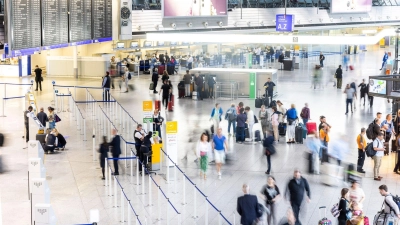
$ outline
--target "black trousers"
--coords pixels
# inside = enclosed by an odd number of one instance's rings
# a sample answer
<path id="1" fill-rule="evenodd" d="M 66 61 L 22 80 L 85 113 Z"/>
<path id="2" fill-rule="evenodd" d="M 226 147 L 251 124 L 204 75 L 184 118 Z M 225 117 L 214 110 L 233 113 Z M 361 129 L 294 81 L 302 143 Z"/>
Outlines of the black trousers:
<path id="1" fill-rule="evenodd" d="M 118 166 L 118 159 L 114 159 L 113 161 L 114 167 L 114 171 L 115 173 L 119 173 Z M 113 158 L 119 158 L 119 155 L 113 155 Z"/>
<path id="2" fill-rule="evenodd" d="M 346 225 L 347 223 L 347 219 L 338 219 L 338 225 Z"/>
<path id="3" fill-rule="evenodd" d="M 301 223 L 299 219 L 299 215 L 301 202 L 300 204 L 295 203 L 291 203 L 291 206 L 296 220 L 295 225 L 301 225 Z"/>
<path id="4" fill-rule="evenodd" d="M 370 107 L 374 106 L 373 105 L 373 101 L 374 97 L 372 96 L 368 96 Z"/>
<path id="5" fill-rule="evenodd" d="M 210 84 L 208 89 L 209 95 L 209 97 L 212 98 L 214 93 L 214 85 L 210 86 Z"/>
<path id="6" fill-rule="evenodd" d="M 157 81 L 152 83 L 154 83 L 154 86 L 153 93 L 156 93 L 156 89 L 158 81 L 157 83 Z"/>
<path id="7" fill-rule="evenodd" d="M 273 92 L 266 92 L 266 97 L 270 97 L 270 102 L 269 102 L 270 104 L 273 100 Z M 266 107 L 268 107 L 267 105 Z"/>
<path id="8" fill-rule="evenodd" d="M 25 138 L 26 136 L 26 142 L 30 141 L 29 140 L 29 123 L 25 123 L 25 129 L 26 133 Z"/>
<path id="9" fill-rule="evenodd" d="M 397 151 L 397 161 L 395 166 L 394 171 L 395 172 L 399 170 L 400 170 L 400 151 Z"/>
<path id="10" fill-rule="evenodd" d="M 360 96 L 360 104 L 363 98 L 364 102 L 363 103 L 365 106 L 365 98 L 366 100 L 365 96 L 366 94 L 365 93 L 361 93 Z"/>
<path id="11" fill-rule="evenodd" d="M 41 92 L 42 90 L 42 88 L 41 81 L 35 81 L 36 83 L 36 90 L 38 90 L 38 85 L 40 89 Z"/>
<path id="12" fill-rule="evenodd" d="M 163 96 L 162 101 L 162 103 L 165 107 L 166 110 L 168 106 L 168 96 Z"/>
<path id="13" fill-rule="evenodd" d="M 201 92 L 202 92 L 202 87 L 201 86 L 197 86 L 197 96 L 198 100 L 203 100 Z"/>
<path id="14" fill-rule="evenodd" d="M 110 101 L 110 94 L 109 89 L 104 89 L 103 92 L 103 101 Z"/>
<path id="15" fill-rule="evenodd" d="M 358 157 L 357 166 L 357 170 L 362 170 L 364 164 L 365 158 L 365 153 L 362 149 L 358 149 Z"/>
<path id="16" fill-rule="evenodd" d="M 267 170 L 267 172 L 270 172 L 271 168 L 271 159 L 270 155 L 266 155 L 268 165 Z"/>

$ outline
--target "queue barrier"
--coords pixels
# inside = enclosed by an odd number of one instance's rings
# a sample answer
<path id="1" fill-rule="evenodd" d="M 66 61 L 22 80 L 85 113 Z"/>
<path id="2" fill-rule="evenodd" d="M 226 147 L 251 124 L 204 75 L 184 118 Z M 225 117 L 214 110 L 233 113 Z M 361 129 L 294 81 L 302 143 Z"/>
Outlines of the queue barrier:
<path id="1" fill-rule="evenodd" d="M 0 117 L 6 117 L 5 112 L 5 105 L 7 100 L 23 98 L 25 98 L 25 95 L 17 96 L 11 96 L 7 97 L 7 85 L 22 86 L 30 86 L 30 88 L 29 92 L 32 92 L 33 82 L 32 80 L 30 84 L 26 84 L 8 83 L 0 83 L 0 85 L 4 85 L 4 89 L 2 101 L 2 115 Z M 24 103 L 24 107 L 25 109 L 25 105 Z"/>

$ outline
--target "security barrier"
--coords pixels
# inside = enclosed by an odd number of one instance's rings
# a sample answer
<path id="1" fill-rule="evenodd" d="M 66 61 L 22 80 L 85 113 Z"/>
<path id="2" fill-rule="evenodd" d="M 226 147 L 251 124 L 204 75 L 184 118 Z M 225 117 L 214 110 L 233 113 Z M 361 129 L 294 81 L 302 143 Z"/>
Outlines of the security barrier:
<path id="1" fill-rule="evenodd" d="M 31 83 L 32 84 L 26 84 L 8 83 L 0 83 L 0 85 L 3 85 L 4 91 L 3 89 L 2 107 L 2 113 L 1 117 L 5 117 L 5 108 L 6 102 L 7 100 L 16 99 L 24 98 L 26 97 L 25 94 L 28 92 L 32 92 L 33 82 L 32 80 Z M 16 86 L 30 86 L 28 90 L 29 91 L 24 91 L 24 95 L 17 96 L 7 96 L 7 85 Z M 25 100 L 24 102 L 24 110 L 25 108 Z"/>

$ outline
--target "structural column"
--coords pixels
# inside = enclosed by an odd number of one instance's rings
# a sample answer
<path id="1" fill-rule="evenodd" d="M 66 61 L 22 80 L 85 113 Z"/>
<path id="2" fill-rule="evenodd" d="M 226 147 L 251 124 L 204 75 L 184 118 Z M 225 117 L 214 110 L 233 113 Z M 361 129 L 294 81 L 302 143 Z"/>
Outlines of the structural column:
<path id="1" fill-rule="evenodd" d="M 76 48 L 79 48 L 75 45 L 74 47 L 73 45 L 73 67 L 74 77 L 77 78 L 78 78 L 78 49 Z"/>

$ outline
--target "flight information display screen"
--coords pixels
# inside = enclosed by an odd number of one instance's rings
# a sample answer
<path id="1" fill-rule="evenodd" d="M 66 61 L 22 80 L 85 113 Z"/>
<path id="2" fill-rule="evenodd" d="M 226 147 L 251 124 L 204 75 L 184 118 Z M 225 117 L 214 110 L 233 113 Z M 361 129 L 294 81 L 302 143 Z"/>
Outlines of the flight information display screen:
<path id="1" fill-rule="evenodd" d="M 92 1 L 84 0 L 69 0 L 70 20 L 70 34 L 69 42 L 79 42 L 92 39 Z"/>
<path id="2" fill-rule="evenodd" d="M 108 38 L 112 41 L 112 0 L 93 0 L 92 5 L 93 3 L 92 17 L 93 15 L 93 23 L 92 27 L 93 31 L 93 39 L 97 40 L 99 39 Z"/>
<path id="3" fill-rule="evenodd" d="M 42 20 L 43 38 L 42 45 L 50 48 L 65 47 L 62 44 L 68 43 L 68 5 L 67 1 L 63 0 L 42 0 Z"/>

